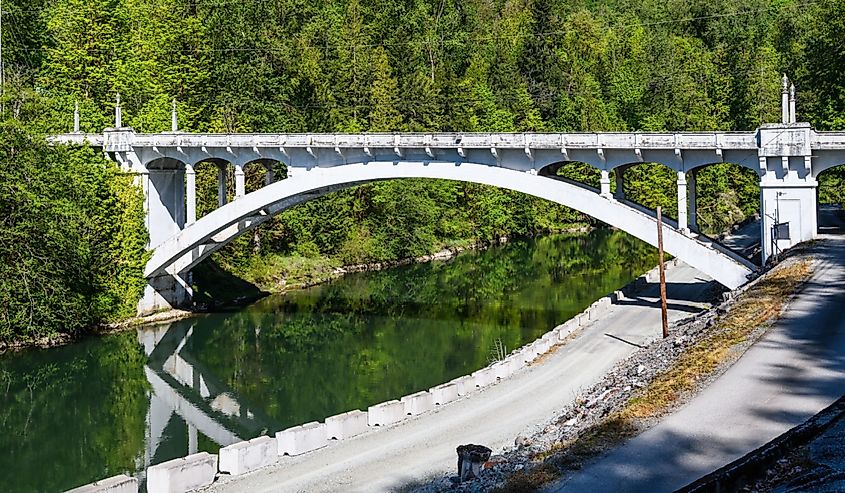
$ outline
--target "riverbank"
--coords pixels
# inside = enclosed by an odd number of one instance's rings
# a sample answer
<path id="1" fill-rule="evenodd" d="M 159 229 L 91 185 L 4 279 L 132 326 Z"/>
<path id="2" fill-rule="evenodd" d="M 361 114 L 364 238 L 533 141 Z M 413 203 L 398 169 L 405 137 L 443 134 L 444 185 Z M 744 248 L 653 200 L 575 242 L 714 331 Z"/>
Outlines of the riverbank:
<path id="1" fill-rule="evenodd" d="M 435 252 L 415 257 L 343 265 L 336 259 L 325 257 L 284 256 L 278 255 L 253 259 L 258 265 L 251 264 L 244 268 L 237 268 L 229 266 L 220 267 L 235 278 L 249 283 L 261 291 L 276 294 L 310 287 L 325 283 L 351 273 L 378 271 L 410 264 L 449 260 L 466 251 L 483 250 L 494 246 L 506 244 L 516 239 L 527 239 L 527 237 L 511 236 L 502 236 L 488 241 L 465 240 L 444 245 Z M 563 234 L 584 234 L 596 229 L 591 224 L 575 224 L 568 228 L 547 232 L 539 237 Z M 195 283 L 195 289 L 202 292 L 206 287 Z M 213 280 L 219 284 L 222 279 L 218 278 Z"/>
<path id="2" fill-rule="evenodd" d="M 256 284 L 235 274 L 211 261 L 207 261 L 194 269 L 194 306 L 189 310 L 174 309 L 143 316 L 137 316 L 110 323 L 101 323 L 73 334 L 62 333 L 31 339 L 4 342 L 0 340 L 0 355 L 6 352 L 35 348 L 44 349 L 74 343 L 88 337 L 95 337 L 131 329 L 143 325 L 170 322 L 191 317 L 201 313 L 239 309 L 272 294 L 281 294 L 329 282 L 350 273 L 378 271 L 410 264 L 449 260 L 463 252 L 481 250 L 498 245 L 503 245 L 516 238 L 504 236 L 494 241 L 469 242 L 444 248 L 432 254 L 396 260 L 346 265 L 338 265 L 329 258 L 309 259 L 302 257 L 281 257 L 298 264 L 292 276 L 274 275 L 265 282 Z M 566 229 L 549 233 L 549 235 L 562 234 L 585 234 L 595 229 L 592 225 L 579 224 Z M 273 266 L 269 265 L 264 271 L 273 273 Z"/>

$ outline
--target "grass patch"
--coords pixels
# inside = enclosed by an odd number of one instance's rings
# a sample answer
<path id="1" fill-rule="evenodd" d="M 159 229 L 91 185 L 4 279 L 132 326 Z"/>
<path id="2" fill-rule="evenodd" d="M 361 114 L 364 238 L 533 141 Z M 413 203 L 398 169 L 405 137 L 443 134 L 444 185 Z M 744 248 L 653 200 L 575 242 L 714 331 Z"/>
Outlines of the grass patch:
<path id="1" fill-rule="evenodd" d="M 625 404 L 623 408 L 611 414 L 601 422 L 585 430 L 574 440 L 561 443 L 533 457 L 544 463 L 530 471 L 521 471 L 510 476 L 504 485 L 494 491 L 498 493 L 511 493 L 535 491 L 560 477 L 563 471 L 580 468 L 585 461 L 616 446 L 640 433 L 648 421 L 666 414 L 678 404 L 682 398 L 699 388 L 699 382 L 711 376 L 725 365 L 739 358 L 741 352 L 736 350 L 738 345 L 752 339 L 759 338 L 764 332 L 759 329 L 770 324 L 778 317 L 786 303 L 811 273 L 812 260 L 802 260 L 783 264 L 772 271 L 742 294 L 733 305 L 706 334 L 704 338 L 683 352 L 670 369 L 656 377 Z"/>
<path id="2" fill-rule="evenodd" d="M 335 269 L 340 267 L 340 261 L 320 256 L 310 257 L 296 255 L 290 256 L 275 254 L 251 257 L 243 272 L 243 277 L 247 280 L 264 289 L 271 291 L 278 291 L 324 281 L 333 277 Z"/>

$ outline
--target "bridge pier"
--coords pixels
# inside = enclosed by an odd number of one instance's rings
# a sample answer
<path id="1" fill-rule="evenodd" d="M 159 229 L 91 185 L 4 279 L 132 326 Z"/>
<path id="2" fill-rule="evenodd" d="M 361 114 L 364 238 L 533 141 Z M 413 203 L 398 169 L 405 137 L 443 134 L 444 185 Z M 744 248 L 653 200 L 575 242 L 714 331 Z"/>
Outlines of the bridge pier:
<path id="1" fill-rule="evenodd" d="M 624 177 L 625 167 L 618 167 L 614 169 L 615 181 L 615 190 L 613 196 L 616 200 L 625 200 L 624 183 Z"/>
<path id="2" fill-rule="evenodd" d="M 600 187 L 600 193 L 602 197 L 607 198 L 611 198 L 610 186 L 610 182 L 609 171 L 603 169 L 601 170 Z"/>
<path id="3" fill-rule="evenodd" d="M 235 173 L 235 198 L 241 197 L 245 195 L 245 175 L 242 163 L 234 163 Z"/>
<path id="4" fill-rule="evenodd" d="M 138 304 L 137 309 L 139 315 L 145 315 L 177 308 L 186 308 L 190 307 L 192 300 L 191 276 L 189 271 L 176 276 L 168 274 L 148 278 L 143 294 Z"/>
<path id="5" fill-rule="evenodd" d="M 698 231 L 697 216 L 697 187 L 696 183 L 697 177 L 697 171 L 693 170 L 688 172 L 686 177 L 687 181 L 687 187 L 689 210 L 689 229 L 693 231 Z"/>
<path id="6" fill-rule="evenodd" d="M 227 164 L 218 164 L 218 206 L 220 207 L 224 206 L 227 202 Z"/>
<path id="7" fill-rule="evenodd" d="M 686 172 L 682 171 L 678 171 L 676 184 L 677 186 L 678 227 L 681 232 L 688 235 L 690 231 L 689 226 L 687 207 L 688 201 L 688 192 L 687 187 Z"/>
<path id="8" fill-rule="evenodd" d="M 186 162 L 185 166 L 186 210 L 186 217 L 185 224 L 188 225 L 193 224 L 196 220 L 196 176 L 194 166 Z"/>

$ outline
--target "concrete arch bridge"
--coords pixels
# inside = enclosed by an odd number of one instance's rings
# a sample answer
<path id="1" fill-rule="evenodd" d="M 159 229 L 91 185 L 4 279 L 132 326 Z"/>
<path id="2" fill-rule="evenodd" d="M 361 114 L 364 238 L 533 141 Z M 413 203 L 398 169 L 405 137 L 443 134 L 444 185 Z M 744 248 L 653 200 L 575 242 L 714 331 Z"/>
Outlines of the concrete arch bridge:
<path id="1" fill-rule="evenodd" d="M 192 134 L 175 131 L 166 133 L 139 134 L 126 127 L 110 128 L 99 134 L 70 133 L 49 137 L 54 142 L 97 146 L 129 172 L 136 174 L 145 194 L 146 222 L 153 254 L 144 271 L 149 283 L 139 306 L 139 314 L 186 305 L 191 301 L 189 274 L 193 266 L 230 241 L 290 207 L 334 191 L 369 182 L 400 178 L 435 178 L 478 183 L 523 192 L 570 207 L 655 245 L 657 227 L 653 212 L 626 201 L 621 193 L 625 169 L 639 162 L 660 163 L 677 172 L 678 222 L 665 220 L 664 237 L 666 251 L 732 289 L 742 285 L 758 266 L 696 232 L 696 171 L 709 165 L 728 161 L 752 169 L 760 176 L 763 262 L 771 254 L 815 237 L 817 226 L 816 176 L 825 169 L 845 162 L 845 132 L 814 132 L 808 123 L 791 123 L 795 117 L 784 114 L 785 123 L 765 125 L 753 132 L 639 133 L 520 133 L 342 134 Z M 221 171 L 218 176 L 218 208 L 198 220 L 196 214 L 195 166 L 202 162 L 218 163 Z M 555 168 L 571 160 L 589 164 L 601 172 L 600 189 L 593 189 L 555 177 Z M 267 167 L 265 187 L 247 194 L 243 167 L 257 162 Z M 227 204 L 225 166 L 231 163 L 235 170 L 235 198 Z M 287 179 L 276 181 L 271 168 L 274 163 L 284 163 L 289 171 Z M 611 193 L 610 180 L 616 180 L 616 195 Z M 785 228 L 776 229 L 775 224 L 788 224 L 788 235 Z"/>

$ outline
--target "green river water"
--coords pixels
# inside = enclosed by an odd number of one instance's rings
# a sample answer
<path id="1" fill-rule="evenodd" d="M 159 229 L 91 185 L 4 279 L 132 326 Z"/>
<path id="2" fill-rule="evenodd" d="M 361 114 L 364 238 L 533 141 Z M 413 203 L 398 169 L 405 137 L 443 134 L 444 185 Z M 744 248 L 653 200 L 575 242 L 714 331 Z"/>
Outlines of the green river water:
<path id="1" fill-rule="evenodd" d="M 120 473 L 141 475 L 146 466 L 198 451 L 214 452 L 223 445 L 420 391 L 484 367 L 501 346 L 509 351 L 529 342 L 656 264 L 656 251 L 622 232 L 599 230 L 580 235 L 560 235 L 520 241 L 482 251 L 464 253 L 453 259 L 346 276 L 328 284 L 267 298 L 239 311 L 197 316 L 187 320 L 84 340 L 64 347 L 0 355 L 0 483 L 4 491 L 60 491 Z"/>

